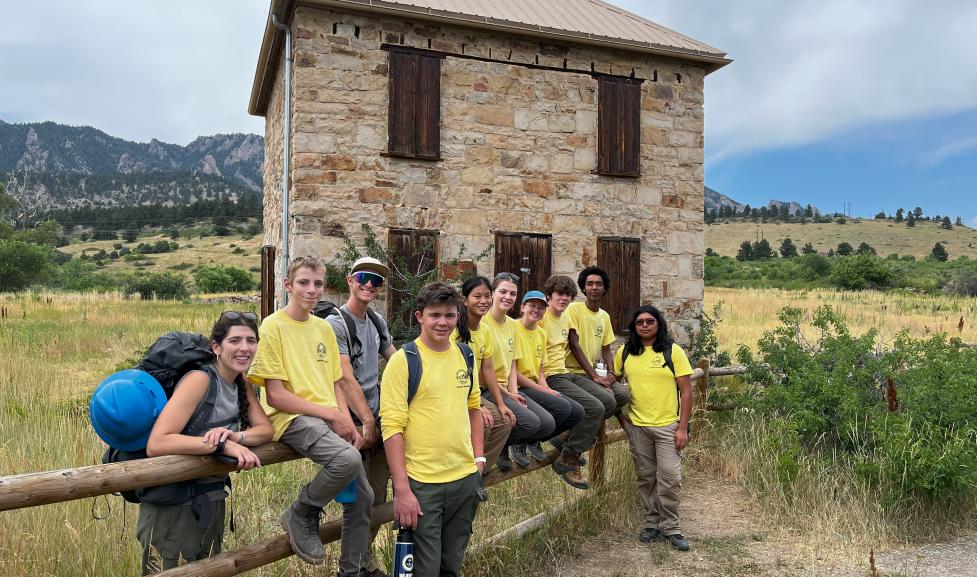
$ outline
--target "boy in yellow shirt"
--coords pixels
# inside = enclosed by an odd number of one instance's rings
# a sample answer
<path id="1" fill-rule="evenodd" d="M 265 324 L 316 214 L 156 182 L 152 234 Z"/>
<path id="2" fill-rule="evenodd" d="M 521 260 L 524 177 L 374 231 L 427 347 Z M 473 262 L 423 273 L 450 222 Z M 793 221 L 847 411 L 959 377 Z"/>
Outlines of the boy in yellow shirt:
<path id="1" fill-rule="evenodd" d="M 426 285 L 418 294 L 414 313 L 422 332 L 414 342 L 422 371 L 415 395 L 409 399 L 409 365 L 407 345 L 392 356 L 385 370 L 380 399 L 380 417 L 384 444 L 394 488 L 394 518 L 401 526 L 414 528 L 414 560 L 413 573 L 415 577 L 452 577 L 458 575 L 469 540 L 477 505 L 477 494 L 486 459 L 483 455 L 483 426 L 478 388 L 473 386 L 473 378 L 464 355 L 472 353 L 449 340 L 458 320 L 461 297 L 450 285 L 438 282 Z"/>
<path id="2" fill-rule="evenodd" d="M 307 563 L 320 564 L 324 561 L 324 550 L 319 535 L 319 519 L 323 506 L 330 501 L 349 483 L 355 482 L 357 493 L 355 502 L 344 505 L 339 577 L 358 576 L 369 555 L 371 508 L 374 496 L 364 471 L 359 451 L 361 439 L 351 420 L 341 388 L 347 384 L 343 378 L 335 334 L 328 322 L 310 314 L 323 294 L 325 269 L 315 257 L 297 257 L 288 266 L 284 287 L 289 299 L 286 307 L 265 318 L 259 330 L 260 341 L 248 378 L 266 390 L 260 401 L 274 428 L 274 440 L 280 441 L 322 467 L 315 477 L 301 489 L 298 498 L 281 514 L 280 523 L 287 533 L 294 552 Z"/>

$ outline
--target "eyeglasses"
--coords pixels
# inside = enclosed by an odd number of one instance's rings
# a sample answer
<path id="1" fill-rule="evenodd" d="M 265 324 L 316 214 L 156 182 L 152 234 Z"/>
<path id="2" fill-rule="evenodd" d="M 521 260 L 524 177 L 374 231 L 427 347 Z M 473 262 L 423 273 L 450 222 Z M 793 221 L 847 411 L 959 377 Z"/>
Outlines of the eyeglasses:
<path id="1" fill-rule="evenodd" d="M 356 282 L 362 285 L 365 285 L 370 282 L 374 288 L 378 288 L 384 285 L 385 279 L 380 275 L 370 272 L 357 272 L 352 275 Z"/>
<path id="2" fill-rule="evenodd" d="M 505 272 L 501 272 L 494 276 L 495 280 L 508 280 L 515 283 L 519 283 L 520 277 L 513 273 Z"/>
<path id="3" fill-rule="evenodd" d="M 230 311 L 226 311 L 221 314 L 221 319 L 236 320 L 242 318 L 248 321 L 257 322 L 257 317 L 254 313 L 248 312 Z"/>
<path id="4" fill-rule="evenodd" d="M 657 319 L 651 318 L 649 319 L 635 319 L 635 326 L 649 326 L 657 324 Z"/>

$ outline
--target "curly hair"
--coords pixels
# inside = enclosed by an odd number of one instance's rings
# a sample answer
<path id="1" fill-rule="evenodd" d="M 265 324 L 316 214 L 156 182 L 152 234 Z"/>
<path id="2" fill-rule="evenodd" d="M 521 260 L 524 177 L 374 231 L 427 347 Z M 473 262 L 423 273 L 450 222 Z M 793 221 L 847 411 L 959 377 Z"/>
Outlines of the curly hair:
<path id="1" fill-rule="evenodd" d="M 585 291 L 586 280 L 588 276 L 597 275 L 601 277 L 604 285 L 605 293 L 610 287 L 610 279 L 607 273 L 602 268 L 595 266 L 588 266 L 581 271 L 578 276 L 577 283 L 581 291 Z"/>
<path id="2" fill-rule="evenodd" d="M 547 298 L 551 297 L 553 293 L 559 293 L 569 295 L 571 299 L 577 297 L 578 290 L 572 279 L 563 275 L 552 275 L 544 284 L 543 291 Z"/>

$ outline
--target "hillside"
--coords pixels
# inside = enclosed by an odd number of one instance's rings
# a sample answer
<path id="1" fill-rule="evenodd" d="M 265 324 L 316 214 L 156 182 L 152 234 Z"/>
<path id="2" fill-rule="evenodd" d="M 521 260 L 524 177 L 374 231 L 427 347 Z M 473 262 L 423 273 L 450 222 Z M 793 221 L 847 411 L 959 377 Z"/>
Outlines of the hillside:
<path id="1" fill-rule="evenodd" d="M 129 142 L 88 126 L 76 127 L 53 123 L 9 124 L 0 120 L 0 180 L 16 179 L 8 186 L 8 192 L 18 197 L 18 181 L 32 189 L 41 189 L 39 200 L 45 210 L 64 208 L 130 206 L 143 204 L 187 204 L 195 200 L 228 198 L 234 200 L 248 194 L 261 194 L 264 138 L 251 134 L 222 134 L 200 137 L 185 146 L 166 143 L 154 139 L 147 143 Z"/>
<path id="2" fill-rule="evenodd" d="M 712 249 L 720 255 L 735 256 L 742 241 L 755 241 L 765 237 L 776 250 L 783 238 L 789 237 L 799 249 L 809 241 L 821 254 L 837 247 L 840 242 L 847 242 L 856 248 L 862 242 L 868 243 L 883 257 L 893 253 L 923 257 L 928 256 L 936 242 L 943 242 L 950 257 L 966 256 L 977 259 L 977 230 L 963 226 L 956 226 L 951 230 L 942 229 L 936 222 L 920 222 L 914 227 L 886 220 L 851 220 L 843 225 L 832 223 L 815 224 L 783 223 L 768 222 L 763 224 L 746 221 L 719 222 L 705 226 L 705 246 Z"/>

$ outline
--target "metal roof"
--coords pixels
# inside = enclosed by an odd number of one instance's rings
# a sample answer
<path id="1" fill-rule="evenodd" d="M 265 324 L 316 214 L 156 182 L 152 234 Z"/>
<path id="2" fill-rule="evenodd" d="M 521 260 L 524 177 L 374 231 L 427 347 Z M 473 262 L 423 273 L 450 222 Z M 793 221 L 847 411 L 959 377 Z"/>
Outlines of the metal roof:
<path id="1" fill-rule="evenodd" d="M 305 0 L 300 0 L 302 4 L 398 16 L 493 30 L 506 31 L 511 33 L 653 54 L 698 62 L 711 72 L 731 62 L 723 51 L 600 0 Z M 290 22 L 296 0 L 271 0 L 268 19 L 258 62 L 249 110 L 251 114 L 263 115 L 267 107 L 267 102 L 281 50 L 280 34 L 271 23 L 271 14 L 279 14 L 279 21 Z"/>

